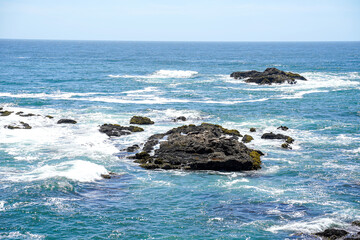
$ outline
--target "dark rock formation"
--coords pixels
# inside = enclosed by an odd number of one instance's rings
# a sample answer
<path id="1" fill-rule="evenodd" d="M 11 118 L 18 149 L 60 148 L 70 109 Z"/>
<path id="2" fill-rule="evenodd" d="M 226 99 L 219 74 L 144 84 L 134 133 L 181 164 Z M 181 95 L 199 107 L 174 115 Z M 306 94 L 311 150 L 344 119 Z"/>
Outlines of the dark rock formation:
<path id="1" fill-rule="evenodd" d="M 12 111 L 8 111 L 4 110 L 6 111 L 0 111 L 0 116 L 8 116 L 12 113 L 14 113 Z"/>
<path id="2" fill-rule="evenodd" d="M 130 121 L 130 124 L 132 124 L 145 125 L 154 124 L 154 123 L 151 119 L 147 117 L 137 116 L 133 116 Z"/>
<path id="3" fill-rule="evenodd" d="M 21 112 L 17 112 L 16 115 L 18 115 L 22 117 L 30 117 L 35 116 L 39 116 L 41 115 L 37 115 L 32 113 L 24 114 L 24 112 L 20 111 Z"/>
<path id="4" fill-rule="evenodd" d="M 268 68 L 263 72 L 254 71 L 237 72 L 233 72 L 230 76 L 236 79 L 244 79 L 246 78 L 245 82 L 261 84 L 261 85 L 265 84 L 269 84 L 270 85 L 274 83 L 280 84 L 286 82 L 290 84 L 295 84 L 297 79 L 298 80 L 306 80 L 304 77 L 298 74 L 290 72 L 285 72 L 275 68 Z"/>
<path id="5" fill-rule="evenodd" d="M 243 143 L 238 141 L 238 137 L 242 135 L 236 130 L 229 130 L 217 125 L 204 123 L 198 126 L 192 125 L 187 125 L 170 130 L 163 134 L 158 134 L 151 136 L 145 144 L 143 148 L 144 152 L 139 153 L 134 156 L 136 162 L 140 163 L 140 166 L 149 169 L 175 169 L 198 170 L 240 171 L 245 170 L 255 170 L 260 168 L 261 161 L 260 158 L 262 152 L 247 148 Z M 154 149 L 154 145 L 160 144 L 159 148 L 155 150 L 153 156 L 149 155 Z"/>
<path id="6" fill-rule="evenodd" d="M 126 149 L 127 152 L 134 152 L 140 148 L 140 146 L 136 144 L 127 148 Z"/>
<path id="7" fill-rule="evenodd" d="M 292 148 L 289 143 L 283 143 L 281 146 L 282 148 L 287 149 L 292 149 Z"/>
<path id="8" fill-rule="evenodd" d="M 353 226 L 357 226 L 360 227 L 360 220 L 355 220 L 357 221 L 353 221 L 352 224 Z"/>
<path id="9" fill-rule="evenodd" d="M 61 119 L 56 123 L 59 124 L 76 124 L 77 122 L 77 121 L 70 119 Z"/>
<path id="10" fill-rule="evenodd" d="M 275 134 L 272 132 L 269 133 L 265 133 L 260 137 L 263 139 L 285 139 L 285 140 L 290 137 L 282 134 Z"/>
<path id="11" fill-rule="evenodd" d="M 285 126 L 281 126 L 276 129 L 280 129 L 284 131 L 287 131 L 289 128 Z"/>
<path id="12" fill-rule="evenodd" d="M 20 122 L 20 125 L 8 125 L 4 126 L 5 128 L 12 129 L 29 129 L 33 128 L 28 124 L 23 122 Z"/>
<path id="13" fill-rule="evenodd" d="M 345 236 L 349 233 L 348 232 L 344 230 L 338 229 L 329 228 L 322 232 L 316 233 L 314 234 L 321 237 L 325 237 L 331 239 L 337 239 Z"/>
<path id="14" fill-rule="evenodd" d="M 113 136 L 117 136 L 128 135 L 132 133 L 133 132 L 139 132 L 144 131 L 144 129 L 140 127 L 134 126 L 123 126 L 116 124 L 104 124 L 100 127 L 99 131 L 103 133 L 104 133 L 110 137 Z"/>
<path id="15" fill-rule="evenodd" d="M 186 121 L 187 120 L 185 116 L 179 116 L 181 117 L 176 117 L 178 118 L 172 120 L 175 122 L 180 121 Z"/>
<path id="16" fill-rule="evenodd" d="M 248 135 L 244 135 L 243 139 L 242 137 L 242 142 L 247 143 L 251 142 L 254 138 L 252 136 Z"/>
<path id="17" fill-rule="evenodd" d="M 113 172 L 110 172 L 106 174 L 101 174 L 100 176 L 105 179 L 110 179 L 114 177 L 115 176 L 117 176 L 117 174 Z"/>
<path id="18" fill-rule="evenodd" d="M 256 128 L 250 128 L 250 132 L 256 132 Z"/>
<path id="19" fill-rule="evenodd" d="M 295 141 L 293 138 L 289 137 L 287 137 L 286 142 L 287 143 L 291 144 L 292 143 Z"/>

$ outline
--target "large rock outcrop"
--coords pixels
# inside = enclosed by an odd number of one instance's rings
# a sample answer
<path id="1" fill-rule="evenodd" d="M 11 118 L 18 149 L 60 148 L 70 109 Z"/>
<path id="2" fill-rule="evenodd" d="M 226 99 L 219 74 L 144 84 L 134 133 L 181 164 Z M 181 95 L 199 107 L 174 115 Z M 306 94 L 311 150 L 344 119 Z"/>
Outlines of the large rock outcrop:
<path id="1" fill-rule="evenodd" d="M 241 171 L 246 170 L 255 170 L 260 168 L 261 161 L 259 157 L 263 154 L 259 151 L 248 148 L 237 139 L 242 135 L 236 130 L 230 130 L 217 125 L 204 123 L 198 126 L 192 125 L 187 125 L 173 129 L 163 134 L 156 134 L 150 137 L 145 144 L 142 152 L 135 155 L 135 162 L 141 163 L 141 166 L 147 169 L 174 169 L 197 170 Z"/>
<path id="2" fill-rule="evenodd" d="M 295 80 L 307 80 L 304 77 L 296 73 L 282 71 L 276 68 L 268 68 L 263 72 L 259 72 L 254 70 L 250 71 L 240 72 L 233 72 L 230 76 L 236 79 L 245 79 L 245 82 L 252 83 L 256 83 L 262 85 L 266 84 L 270 85 L 274 83 L 279 84 L 285 83 L 286 82 L 290 84 L 295 84 L 298 82 Z"/>

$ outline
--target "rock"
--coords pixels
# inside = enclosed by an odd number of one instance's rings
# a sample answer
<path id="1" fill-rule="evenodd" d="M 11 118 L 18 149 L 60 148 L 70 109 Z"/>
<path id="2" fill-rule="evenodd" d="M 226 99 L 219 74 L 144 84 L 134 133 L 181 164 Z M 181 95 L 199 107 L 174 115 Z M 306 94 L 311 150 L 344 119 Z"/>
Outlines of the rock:
<path id="1" fill-rule="evenodd" d="M 287 131 L 289 128 L 285 126 L 281 126 L 276 129 L 280 129 L 284 131 Z"/>
<path id="2" fill-rule="evenodd" d="M 133 116 L 130 121 L 130 124 L 134 124 L 145 125 L 154 124 L 154 123 L 151 119 L 147 117 L 137 116 Z"/>
<path id="3" fill-rule="evenodd" d="M 76 124 L 77 122 L 77 121 L 70 119 L 61 119 L 56 123 L 59 124 Z"/>
<path id="4" fill-rule="evenodd" d="M 105 179 L 110 179 L 117 175 L 117 174 L 113 172 L 110 172 L 106 174 L 101 174 L 100 176 Z"/>
<path id="5" fill-rule="evenodd" d="M 14 112 L 10 111 L 0 111 L 0 116 L 8 116 L 12 113 Z"/>
<path id="6" fill-rule="evenodd" d="M 103 133 L 104 133 L 110 137 L 113 136 L 117 136 L 128 135 L 132 133 L 133 132 L 139 132 L 144 131 L 144 129 L 140 127 L 134 126 L 128 126 L 130 127 L 123 126 L 116 124 L 104 124 L 100 127 L 99 131 Z"/>
<path id="7" fill-rule="evenodd" d="M 252 136 L 248 135 L 244 135 L 243 139 L 242 137 L 242 142 L 247 143 L 251 142 L 254 138 Z"/>
<path id="8" fill-rule="evenodd" d="M 351 224 L 354 226 L 356 226 L 360 227 L 360 220 L 355 220 L 357 221 L 353 221 Z"/>
<path id="9" fill-rule="evenodd" d="M 256 128 L 250 128 L 250 132 L 256 132 Z"/>
<path id="10" fill-rule="evenodd" d="M 262 153 L 246 147 L 243 143 L 239 142 L 238 137 L 242 135 L 236 130 L 230 130 L 217 125 L 206 123 L 197 126 L 193 125 L 187 125 L 169 130 L 168 132 L 151 136 L 145 144 L 142 153 L 137 153 L 134 157 L 136 162 L 141 164 L 140 166 L 147 169 L 173 169 L 196 170 L 240 171 L 247 170 L 255 170 L 261 168 L 261 162 L 260 157 Z M 153 157 L 150 154 L 155 148 Z M 159 144 L 158 148 L 154 147 Z"/>
<path id="11" fill-rule="evenodd" d="M 263 139 L 285 139 L 285 140 L 290 137 L 285 135 L 279 134 L 275 134 L 272 132 L 269 133 L 265 133 L 260 137 Z"/>
<path id="12" fill-rule="evenodd" d="M 127 148 L 126 149 L 127 152 L 134 152 L 140 148 L 140 146 L 136 144 Z"/>
<path id="13" fill-rule="evenodd" d="M 50 115 L 46 115 L 45 118 L 53 119 L 54 117 Z"/>
<path id="14" fill-rule="evenodd" d="M 286 142 L 287 143 L 291 144 L 292 143 L 295 141 L 293 138 L 289 137 L 287 137 Z"/>
<path id="15" fill-rule="evenodd" d="M 291 149 L 293 148 L 289 145 L 291 144 L 285 143 L 284 142 L 281 146 L 282 148 L 287 149 Z"/>
<path id="16" fill-rule="evenodd" d="M 179 116 L 181 117 L 176 117 L 178 118 L 172 120 L 175 122 L 180 121 L 186 121 L 187 120 L 185 116 Z"/>
<path id="17" fill-rule="evenodd" d="M 304 77 L 298 74 L 290 72 L 285 72 L 275 68 L 268 68 L 263 72 L 254 71 L 237 72 L 233 72 L 230 76 L 236 79 L 242 79 L 246 78 L 245 82 L 261 84 L 261 85 L 265 84 L 269 84 L 270 85 L 274 83 L 278 83 L 279 84 L 287 82 L 287 83 L 292 84 L 296 84 L 297 80 L 306 80 Z"/>
<path id="18" fill-rule="evenodd" d="M 316 233 L 315 234 L 315 235 L 332 239 L 337 239 L 345 236 L 349 233 L 348 232 L 344 230 L 338 229 L 329 228 L 322 232 Z"/>
<path id="19" fill-rule="evenodd" d="M 17 112 L 16 115 L 18 115 L 22 117 L 27 117 L 38 116 L 40 116 L 32 113 L 24 114 L 24 112 L 20 111 L 21 112 Z"/>
<path id="20" fill-rule="evenodd" d="M 20 125 L 8 125 L 4 126 L 5 128 L 12 129 L 29 129 L 33 128 L 28 124 L 23 122 L 20 122 Z"/>

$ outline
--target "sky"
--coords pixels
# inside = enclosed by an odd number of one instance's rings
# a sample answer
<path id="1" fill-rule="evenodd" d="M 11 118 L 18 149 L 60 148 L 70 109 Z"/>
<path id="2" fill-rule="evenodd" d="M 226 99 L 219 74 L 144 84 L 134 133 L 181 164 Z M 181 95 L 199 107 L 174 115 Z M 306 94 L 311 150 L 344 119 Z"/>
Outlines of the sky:
<path id="1" fill-rule="evenodd" d="M 360 41 L 360 0 L 196 0 L 82 0 L 0 0 L 0 38 L 13 39 L 46 39 L 69 40 L 105 40 L 128 41 Z"/>

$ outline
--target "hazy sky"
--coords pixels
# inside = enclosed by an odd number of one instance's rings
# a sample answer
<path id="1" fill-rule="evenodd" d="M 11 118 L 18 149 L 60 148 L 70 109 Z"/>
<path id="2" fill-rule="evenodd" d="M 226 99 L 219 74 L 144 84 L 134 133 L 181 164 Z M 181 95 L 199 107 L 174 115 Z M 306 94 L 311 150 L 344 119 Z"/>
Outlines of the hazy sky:
<path id="1" fill-rule="evenodd" d="M 183 41 L 360 41 L 360 0 L 196 0 L 63 0 L 0 0 L 0 38 L 51 39 L 100 40 Z"/>

